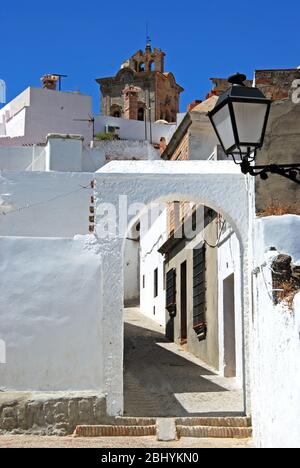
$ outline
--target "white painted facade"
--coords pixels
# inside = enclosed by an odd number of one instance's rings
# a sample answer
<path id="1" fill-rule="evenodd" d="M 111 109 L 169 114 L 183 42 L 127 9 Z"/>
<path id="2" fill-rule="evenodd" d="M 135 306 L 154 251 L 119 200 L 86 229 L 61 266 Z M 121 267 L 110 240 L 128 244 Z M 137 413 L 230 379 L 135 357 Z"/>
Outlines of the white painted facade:
<path id="1" fill-rule="evenodd" d="M 89 209 L 92 192 L 90 184 L 94 176 L 88 173 L 30 172 L 21 172 L 1 171 L 0 176 L 0 236 L 41 237 L 59 237 L 72 238 L 75 234 L 88 235 L 89 223 Z"/>
<path id="2" fill-rule="evenodd" d="M 32 144 L 45 142 L 47 134 L 52 133 L 77 134 L 82 135 L 88 144 L 92 139 L 92 127 L 86 122 L 79 121 L 78 119 L 88 119 L 92 112 L 92 101 L 91 97 L 83 94 L 70 92 L 59 92 L 47 89 L 29 87 L 23 92 L 0 110 L 0 120 L 1 124 L 0 145 L 5 144 L 7 139 L 11 138 L 22 137 L 20 143 L 27 143 Z"/>
<path id="3" fill-rule="evenodd" d="M 106 125 L 120 128 L 119 129 L 119 138 L 125 140 L 138 140 L 143 141 L 145 140 L 154 143 L 159 144 L 161 137 L 165 138 L 167 143 L 169 142 L 178 125 L 176 124 L 172 124 L 155 122 L 147 123 L 147 124 L 143 121 L 132 120 L 99 115 L 95 117 L 95 134 L 105 132 Z"/>
<path id="4" fill-rule="evenodd" d="M 25 171 L 32 171 L 34 170 L 45 171 L 46 165 L 46 152 L 44 146 L 39 146 L 35 145 L 31 147 L 21 146 L 2 146 L 0 141 L 0 170 Z"/>
<path id="5" fill-rule="evenodd" d="M 159 153 L 149 142 L 145 141 L 116 140 L 108 141 L 99 141 L 92 147 L 86 147 L 80 135 L 48 134 L 45 145 L 21 146 L 1 146 L 0 140 L 0 170 L 29 171 L 48 171 L 71 172 L 95 172 L 109 162 L 113 160 L 151 160 L 160 159 Z"/>
<path id="6" fill-rule="evenodd" d="M 140 237 L 135 225 L 128 231 L 125 242 L 124 251 L 124 302 L 125 306 L 139 306 L 140 300 L 140 241 Z"/>
<path id="7" fill-rule="evenodd" d="M 87 232 L 86 210 L 89 206 L 91 192 L 88 188 L 74 192 L 95 177 L 97 182 L 94 193 L 97 207 L 104 197 L 117 206 L 119 194 L 128 194 L 128 203 L 142 202 L 148 205 L 154 201 L 168 202 L 174 199 L 174 193 L 182 200 L 189 198 L 212 207 L 231 222 L 241 243 L 241 288 L 239 292 L 243 335 L 242 339 L 244 384 L 246 388 L 246 410 L 252 414 L 255 442 L 262 447 L 300 446 L 299 403 L 300 398 L 299 375 L 300 352 L 299 331 L 300 297 L 296 296 L 293 312 L 282 306 L 274 307 L 270 294 L 272 289 L 270 263 L 276 252 L 291 254 L 295 263 L 299 264 L 300 256 L 299 245 L 300 217 L 292 215 L 255 220 L 255 229 L 251 237 L 255 251 L 254 259 L 248 256 L 249 236 L 248 224 L 251 195 L 239 168 L 228 162 L 196 162 L 133 161 L 111 163 L 96 174 L 47 172 L 18 173 L 7 171 L 0 174 L 1 209 L 7 213 L 23 206 L 24 210 L 0 217 L 0 270 L 2 280 L 0 284 L 0 338 L 6 349 L 6 364 L 1 363 L 1 389 L 22 390 L 94 390 L 106 392 L 109 414 L 121 414 L 123 406 L 123 260 L 124 244 L 128 231 L 113 239 L 99 239 L 95 236 L 73 236 Z M 237 239 L 232 237 L 233 258 L 228 245 L 221 259 L 220 275 L 224 278 L 233 271 L 233 265 L 239 258 L 236 248 Z M 131 216 L 129 227 L 136 223 L 138 216 Z M 247 295 L 253 284 L 253 294 Z M 66 193 L 72 192 L 71 198 Z"/>
<path id="8" fill-rule="evenodd" d="M 105 133 L 107 126 L 118 127 L 119 138 L 122 140 L 141 141 L 145 140 L 158 145 L 162 136 L 168 143 L 176 128 L 176 124 L 148 123 L 145 127 L 145 122 L 131 120 L 98 115 L 93 115 L 92 108 L 92 97 L 78 92 L 64 92 L 40 88 L 29 87 L 18 96 L 0 110 L 0 146 L 18 146 L 24 144 L 38 144 L 46 142 L 46 136 L 51 133 L 70 134 L 77 134 L 83 137 L 85 145 L 89 145 L 93 138 L 93 128 L 90 119 L 95 117 L 95 133 Z"/>
<path id="9" fill-rule="evenodd" d="M 1 330 L 0 338 L 6 342 L 8 352 L 3 385 L 7 388 L 28 389 L 31 381 L 30 389 L 74 390 L 94 388 L 94 382 L 108 394 L 108 410 L 110 414 L 119 414 L 123 407 L 123 332 L 124 266 L 123 259 L 125 240 L 129 230 L 112 239 L 102 239 L 92 236 L 86 236 L 80 245 L 72 240 L 75 234 L 87 234 L 90 199 L 92 192 L 97 206 L 104 200 L 108 200 L 117 207 L 120 194 L 128 194 L 128 204 L 144 202 L 148 206 L 159 199 L 163 202 L 173 199 L 175 193 L 205 202 L 210 199 L 212 205 L 229 213 L 242 236 L 246 236 L 245 226 L 247 222 L 247 193 L 243 191 L 244 179 L 232 163 L 195 162 L 173 163 L 160 161 L 118 162 L 108 164 L 98 174 L 46 172 L 1 172 L 1 182 L 0 186 L 2 213 L 0 220 L 1 250 L 1 272 L 6 278 L 0 285 L 1 306 L 0 311 L 0 322 L 7 324 Z M 89 353 L 94 352 L 90 378 L 83 384 L 81 363 L 76 371 L 73 361 L 68 354 L 70 333 L 77 344 L 78 352 L 74 357 L 78 362 L 79 351 L 84 346 L 89 333 L 94 337 L 95 329 L 101 328 L 101 334 L 98 344 L 96 338 L 89 341 Z M 62 361 L 55 371 L 51 355 L 53 335 L 49 334 L 50 344 L 43 333 L 40 341 L 40 329 L 47 330 L 44 318 L 46 308 L 50 322 L 56 318 L 61 328 L 57 347 Z M 229 186 L 236 184 L 241 193 L 241 210 L 229 210 L 234 200 L 225 201 L 226 180 Z M 131 215 L 128 221 L 130 228 L 135 224 L 140 215 Z M 42 371 L 49 365 L 51 369 L 48 384 Z M 96 189 L 84 188 L 96 177 Z M 28 357 L 32 351 L 36 355 L 33 367 Z M 73 375 L 65 371 L 69 358 Z M 15 371 L 16 366 L 23 369 L 17 380 Z M 35 366 L 37 370 L 36 378 L 32 380 L 32 373 Z M 74 313 L 74 328 L 69 317 Z M 44 353 L 39 352 L 42 341 L 44 345 Z M 199 177 L 203 182 L 199 193 Z M 91 263 L 90 274 L 85 273 Z M 89 307 L 83 307 L 85 302 L 89 303 Z M 78 306 L 74 307 L 73 296 Z M 101 385 L 105 380 L 105 390 Z M 47 289 L 41 286 L 47 283 Z M 16 319 L 18 323 L 16 336 Z"/>
<path id="10" fill-rule="evenodd" d="M 93 173 L 113 159 L 120 160 L 134 159 L 148 160 L 160 159 L 159 152 L 147 141 L 116 140 L 110 141 L 97 141 L 93 147 L 86 147 L 81 136 L 71 135 L 49 134 L 46 145 L 40 146 L 21 147 L 0 146 L 0 169 L 6 171 L 44 172 L 53 171 L 58 173 L 51 178 L 50 184 L 45 188 L 43 184 L 44 179 L 37 175 L 8 174 L 1 179 L 3 195 L 0 199 L 0 211 L 5 212 L 19 208 L 25 205 L 35 205 L 25 213 L 25 218 L 35 217 L 23 228 L 24 217 L 23 211 L 11 214 L 3 218 L 2 229 L 2 235 L 21 235 L 32 236 L 72 236 L 77 233 L 85 235 L 88 231 L 88 223 L 90 195 L 87 190 L 81 189 L 92 181 L 92 176 L 64 177 L 61 173 L 80 172 L 84 171 Z M 125 299 L 126 303 L 139 304 L 139 246 L 137 242 L 128 241 L 125 256 Z M 12 199 L 10 191 L 5 189 L 12 184 L 16 185 Z M 65 210 L 70 201 L 70 215 L 65 220 Z M 37 216 L 35 204 L 40 208 Z M 34 183 L 35 191 L 31 190 Z M 61 187 L 64 179 L 64 189 Z"/>
<path id="11" fill-rule="evenodd" d="M 167 240 L 167 212 L 166 208 L 159 217 L 154 222 L 145 234 L 141 239 L 140 270 L 140 312 L 154 320 L 165 328 L 166 323 L 165 306 L 165 284 L 164 257 L 158 251 L 159 247 Z M 157 296 L 154 295 L 154 272 L 157 268 L 158 286 Z"/>
<path id="12" fill-rule="evenodd" d="M 283 216 L 273 216 L 256 220 L 253 240 L 255 248 L 255 255 L 253 263 L 253 306 L 251 348 L 252 352 L 251 367 L 252 416 L 255 442 L 258 447 L 271 448 L 300 448 L 300 378 L 300 293 L 296 294 L 293 311 L 283 304 L 273 305 L 271 268 L 272 260 L 280 253 L 291 255 L 294 264 L 300 265 L 300 246 L 299 242 L 300 222 L 300 217 L 293 215 Z"/>
<path id="13" fill-rule="evenodd" d="M 102 272 L 99 251 L 92 248 L 86 249 L 82 238 L 71 239 L 10 237 L 0 237 L 0 264 L 1 284 L 0 307 L 1 324 L 0 335 L 6 346 L 6 363 L 0 366 L 0 390 L 37 391 L 80 390 L 104 390 L 105 386 L 103 374 L 103 329 L 101 325 L 102 310 L 101 293 Z"/>
<path id="14" fill-rule="evenodd" d="M 227 362 L 227 355 L 229 360 L 233 352 L 235 356 L 235 373 L 237 386 L 241 387 L 243 382 L 243 344 L 242 340 L 241 287 L 241 259 L 240 244 L 236 234 L 229 226 L 220 238 L 218 250 L 218 314 L 219 336 L 219 373 L 223 376 L 228 376 L 226 371 L 229 364 L 231 363 Z M 226 294 L 231 293 L 225 290 L 228 286 L 227 282 L 229 278 L 233 278 L 233 282 L 231 286 L 233 289 L 233 299 L 232 310 L 226 311 Z M 227 331 L 227 322 L 231 323 L 231 318 L 227 314 L 235 314 L 232 318 L 233 322 L 233 329 Z M 230 349 L 234 342 L 234 349 Z M 230 337 L 231 332 L 235 335 Z"/>

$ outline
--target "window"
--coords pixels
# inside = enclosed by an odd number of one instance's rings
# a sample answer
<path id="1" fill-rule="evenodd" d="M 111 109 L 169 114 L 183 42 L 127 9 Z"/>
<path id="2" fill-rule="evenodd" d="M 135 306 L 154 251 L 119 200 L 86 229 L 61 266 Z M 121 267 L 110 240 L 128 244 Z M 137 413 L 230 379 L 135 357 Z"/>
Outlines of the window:
<path id="1" fill-rule="evenodd" d="M 140 72 L 144 72 L 145 70 L 145 66 L 143 62 L 142 61 L 139 65 L 139 70 Z"/>
<path id="2" fill-rule="evenodd" d="M 166 308 L 170 314 L 171 315 L 175 316 L 176 312 L 176 269 L 174 268 L 167 272 L 166 279 Z"/>
<path id="3" fill-rule="evenodd" d="M 206 322 L 206 300 L 205 267 L 205 245 L 196 247 L 193 251 L 193 328 L 200 342 L 206 338 L 207 329 Z"/>
<path id="4" fill-rule="evenodd" d="M 157 267 L 154 271 L 154 297 L 157 297 L 158 295 L 158 269 Z"/>
<path id="5" fill-rule="evenodd" d="M 144 121 L 144 108 L 142 107 L 141 106 L 138 110 L 138 115 L 137 117 L 139 121 Z"/>
<path id="6" fill-rule="evenodd" d="M 145 275 L 143 275 L 142 282 L 142 286 L 144 290 L 145 287 Z"/>
<path id="7" fill-rule="evenodd" d="M 121 106 L 120 106 L 117 104 L 113 104 L 110 108 L 110 115 L 113 117 L 120 118 L 122 114 L 122 110 Z"/>

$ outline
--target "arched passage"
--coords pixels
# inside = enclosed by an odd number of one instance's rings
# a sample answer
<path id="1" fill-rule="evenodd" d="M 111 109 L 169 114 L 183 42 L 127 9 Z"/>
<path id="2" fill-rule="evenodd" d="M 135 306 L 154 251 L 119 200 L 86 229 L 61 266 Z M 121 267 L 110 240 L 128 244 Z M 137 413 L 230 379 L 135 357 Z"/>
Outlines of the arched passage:
<path id="1" fill-rule="evenodd" d="M 172 202 L 176 199 L 184 201 L 191 199 L 198 204 L 203 204 L 212 208 L 230 222 L 240 242 L 241 252 L 241 295 L 243 346 L 244 409 L 247 414 L 250 410 L 248 343 L 249 298 L 248 275 L 248 226 L 250 198 L 245 178 L 232 162 L 212 162 L 194 161 L 174 162 L 154 161 L 132 162 L 112 163 L 108 165 L 96 175 L 96 219 L 98 240 L 101 246 L 103 275 L 102 288 L 103 305 L 102 316 L 105 363 L 104 373 L 106 385 L 108 414 L 114 415 L 123 414 L 123 259 L 124 241 L 128 228 L 132 227 L 145 209 L 154 201 Z M 111 229 L 111 235 L 106 237 L 99 235 L 99 227 L 101 207 L 102 203 L 108 203 L 115 208 L 117 229 Z"/>
<path id="2" fill-rule="evenodd" d="M 233 414 L 243 414 L 243 375 L 240 276 L 240 262 L 239 243 L 228 222 L 210 208 L 194 204 L 192 199 L 185 199 L 177 193 L 173 203 L 165 205 L 158 199 L 140 219 L 140 230 L 130 229 L 126 238 L 124 258 L 124 272 L 125 300 L 135 284 L 135 279 L 138 274 L 139 281 L 135 296 L 139 299 L 134 302 L 125 301 L 124 316 L 124 415 L 134 417 L 142 416 L 157 417 L 200 416 L 204 414 L 229 416 Z"/>

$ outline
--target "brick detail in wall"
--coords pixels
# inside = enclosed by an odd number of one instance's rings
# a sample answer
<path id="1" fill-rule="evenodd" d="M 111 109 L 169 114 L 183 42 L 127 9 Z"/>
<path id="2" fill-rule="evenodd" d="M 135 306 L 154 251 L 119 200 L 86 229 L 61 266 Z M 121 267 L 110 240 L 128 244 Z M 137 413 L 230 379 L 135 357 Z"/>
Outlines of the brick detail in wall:
<path id="1" fill-rule="evenodd" d="M 290 97 L 292 90 L 292 84 L 295 80 L 300 79 L 300 69 L 286 69 L 284 70 L 257 70 L 255 74 L 255 81 L 256 85 L 264 94 L 267 98 L 273 100 L 273 101 L 278 100 L 287 99 Z"/>
<path id="2" fill-rule="evenodd" d="M 186 132 L 185 136 L 183 138 L 180 143 L 177 147 L 172 156 L 170 159 L 173 160 L 188 160 L 189 158 L 189 132 Z"/>
<path id="3" fill-rule="evenodd" d="M 190 213 L 190 202 L 180 202 L 179 206 L 174 203 L 168 203 L 167 216 L 168 238 L 172 235 L 178 226 L 178 225 L 182 220 L 186 219 L 188 213 Z M 170 160 L 189 160 L 189 133 L 187 132 L 174 152 Z"/>

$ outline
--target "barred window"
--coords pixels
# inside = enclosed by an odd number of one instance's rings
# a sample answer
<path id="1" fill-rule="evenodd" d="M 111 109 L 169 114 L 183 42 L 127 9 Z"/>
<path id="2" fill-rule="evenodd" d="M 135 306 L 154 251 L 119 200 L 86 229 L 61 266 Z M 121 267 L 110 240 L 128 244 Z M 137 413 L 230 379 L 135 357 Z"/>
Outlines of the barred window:
<path id="1" fill-rule="evenodd" d="M 193 327 L 197 336 L 200 341 L 205 339 L 207 330 L 206 319 L 206 298 L 205 257 L 205 243 L 201 246 L 196 247 L 193 251 Z"/>
<path id="2" fill-rule="evenodd" d="M 166 279 L 166 307 L 169 312 L 170 313 L 175 314 L 176 312 L 176 269 L 174 268 L 167 272 Z"/>

